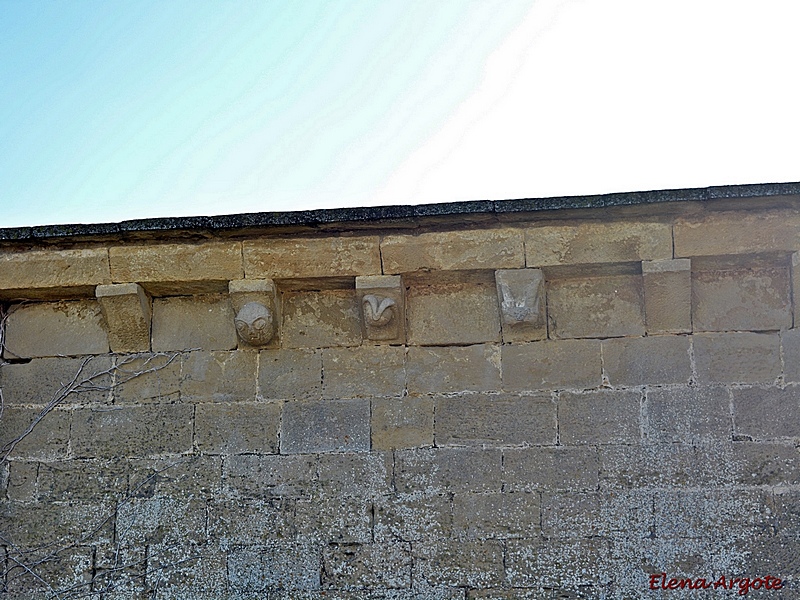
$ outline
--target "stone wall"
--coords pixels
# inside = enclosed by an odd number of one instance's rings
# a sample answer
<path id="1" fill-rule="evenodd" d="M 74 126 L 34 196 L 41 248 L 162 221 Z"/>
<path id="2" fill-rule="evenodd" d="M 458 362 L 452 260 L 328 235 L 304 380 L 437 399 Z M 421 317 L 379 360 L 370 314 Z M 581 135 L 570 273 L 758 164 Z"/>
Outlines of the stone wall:
<path id="1" fill-rule="evenodd" d="M 673 578 L 750 580 L 749 598 L 800 598 L 800 328 L 795 329 L 799 299 L 800 198 L 792 196 L 549 211 L 461 213 L 403 221 L 379 219 L 317 227 L 231 228 L 222 232 L 188 230 L 7 241 L 0 251 L 0 296 L 5 308 L 0 435 L 0 597 L 17 598 L 487 599 L 729 597 L 741 592 L 741 580 L 730 590 L 664 590 Z M 268 311 L 245 315 L 254 302 Z"/>

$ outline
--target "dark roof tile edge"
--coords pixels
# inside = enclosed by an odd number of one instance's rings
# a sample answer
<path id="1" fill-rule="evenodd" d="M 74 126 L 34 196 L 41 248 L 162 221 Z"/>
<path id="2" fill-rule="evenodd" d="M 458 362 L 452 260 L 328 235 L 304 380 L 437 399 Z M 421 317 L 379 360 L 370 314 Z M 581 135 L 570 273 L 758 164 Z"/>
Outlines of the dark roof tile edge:
<path id="1" fill-rule="evenodd" d="M 526 212 L 619 206 L 671 202 L 800 195 L 800 182 L 751 184 L 604 194 L 600 195 L 500 200 L 483 200 L 434 204 L 325 209 L 290 212 L 243 213 L 230 215 L 143 219 L 129 220 L 116 223 L 51 225 L 30 227 L 0 228 L 0 241 L 19 241 L 117 234 L 121 233 L 200 230 L 229 230 L 250 227 L 313 226 L 336 223 L 391 220 L 439 216 Z"/>

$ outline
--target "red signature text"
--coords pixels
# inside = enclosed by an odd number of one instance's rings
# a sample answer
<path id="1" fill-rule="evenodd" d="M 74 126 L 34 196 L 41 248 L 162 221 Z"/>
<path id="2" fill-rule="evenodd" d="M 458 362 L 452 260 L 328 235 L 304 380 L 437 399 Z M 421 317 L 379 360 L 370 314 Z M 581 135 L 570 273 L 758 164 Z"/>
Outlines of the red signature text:
<path id="1" fill-rule="evenodd" d="M 769 575 L 762 577 L 751 578 L 745 577 L 728 577 L 721 575 L 716 580 L 703 578 L 667 578 L 667 573 L 650 574 L 649 589 L 654 590 L 667 590 L 688 589 L 692 590 L 707 589 L 719 589 L 730 590 L 737 589 L 738 594 L 744 596 L 751 590 L 763 589 L 770 590 L 779 590 L 783 588 L 783 583 L 780 578 Z"/>

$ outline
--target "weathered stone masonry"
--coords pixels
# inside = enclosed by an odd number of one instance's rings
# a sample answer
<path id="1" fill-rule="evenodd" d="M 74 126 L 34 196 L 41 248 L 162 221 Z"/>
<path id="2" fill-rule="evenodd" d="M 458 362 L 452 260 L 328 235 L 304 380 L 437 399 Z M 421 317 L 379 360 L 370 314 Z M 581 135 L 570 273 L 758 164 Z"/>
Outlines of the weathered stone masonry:
<path id="1" fill-rule="evenodd" d="M 672 577 L 782 577 L 783 590 L 750 590 L 750 598 L 800 598 L 800 324 L 800 184 L 787 184 L 580 198 L 139 222 L 116 225 L 0 230 L 0 298 L 5 313 L 0 441 L 0 597 L 19 598 L 486 599 L 727 597 L 736 591 L 650 591 L 650 574 Z"/>

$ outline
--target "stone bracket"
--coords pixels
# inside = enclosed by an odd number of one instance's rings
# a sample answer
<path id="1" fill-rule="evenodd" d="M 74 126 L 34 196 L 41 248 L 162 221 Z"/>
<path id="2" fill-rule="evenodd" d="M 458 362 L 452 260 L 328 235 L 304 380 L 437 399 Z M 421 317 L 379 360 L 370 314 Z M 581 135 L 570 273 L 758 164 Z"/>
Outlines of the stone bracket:
<path id="1" fill-rule="evenodd" d="M 95 287 L 95 295 L 100 305 L 108 330 L 108 339 L 111 352 L 145 352 L 150 350 L 150 337 L 152 312 L 150 300 L 141 286 L 136 283 L 124 283 L 120 284 L 102 284 Z"/>
<path id="2" fill-rule="evenodd" d="M 691 259 L 663 259 L 642 262 L 642 269 L 645 305 L 645 325 L 648 334 L 672 333 L 687 333 L 692 331 L 692 298 Z"/>
<path id="3" fill-rule="evenodd" d="M 500 309 L 503 338 L 504 342 L 517 341 L 532 341 L 544 339 L 546 335 L 546 327 L 544 293 L 544 275 L 542 269 L 513 269 L 494 271 Z"/>
<path id="4" fill-rule="evenodd" d="M 356 276 L 355 281 L 358 300 L 361 310 L 362 336 L 366 339 L 388 343 L 404 343 L 406 339 L 404 289 L 401 276 Z"/>
<path id="5" fill-rule="evenodd" d="M 272 279 L 230 280 L 228 287 L 231 303 L 235 316 L 236 331 L 240 341 L 240 345 L 258 347 L 278 345 L 281 319 L 279 297 L 276 287 Z"/>

